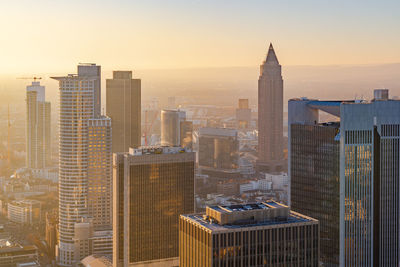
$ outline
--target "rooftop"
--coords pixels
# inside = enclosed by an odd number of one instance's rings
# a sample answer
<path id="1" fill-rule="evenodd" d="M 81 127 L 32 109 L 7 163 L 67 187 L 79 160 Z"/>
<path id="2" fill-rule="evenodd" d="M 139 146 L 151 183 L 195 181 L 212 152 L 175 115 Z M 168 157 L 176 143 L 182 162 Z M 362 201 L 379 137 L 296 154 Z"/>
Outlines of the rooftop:
<path id="1" fill-rule="evenodd" d="M 206 214 L 202 214 L 180 215 L 184 218 L 202 226 L 208 230 L 214 232 L 260 226 L 267 226 L 284 224 L 310 222 L 317 222 L 317 220 L 292 211 L 285 205 L 272 201 L 267 201 L 267 202 L 243 204 L 244 205 L 215 206 L 207 207 Z"/>
<path id="2" fill-rule="evenodd" d="M 156 154 L 175 154 L 189 152 L 184 148 L 180 147 L 162 146 L 143 146 L 145 147 L 134 148 L 130 148 L 129 150 L 129 154 L 135 156 L 147 155 Z"/>

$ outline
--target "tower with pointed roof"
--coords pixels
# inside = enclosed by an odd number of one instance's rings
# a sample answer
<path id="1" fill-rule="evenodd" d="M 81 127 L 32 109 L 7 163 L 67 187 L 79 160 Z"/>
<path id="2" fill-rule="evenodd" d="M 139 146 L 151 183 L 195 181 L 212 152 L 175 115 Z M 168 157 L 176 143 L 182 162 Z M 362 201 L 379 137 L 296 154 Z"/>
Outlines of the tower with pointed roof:
<path id="1" fill-rule="evenodd" d="M 271 42 L 269 47 L 266 59 L 260 67 L 260 74 L 258 82 L 258 165 L 258 171 L 277 172 L 283 170 L 284 163 L 283 146 L 283 81 L 281 73 L 281 65 L 280 65 Z"/>

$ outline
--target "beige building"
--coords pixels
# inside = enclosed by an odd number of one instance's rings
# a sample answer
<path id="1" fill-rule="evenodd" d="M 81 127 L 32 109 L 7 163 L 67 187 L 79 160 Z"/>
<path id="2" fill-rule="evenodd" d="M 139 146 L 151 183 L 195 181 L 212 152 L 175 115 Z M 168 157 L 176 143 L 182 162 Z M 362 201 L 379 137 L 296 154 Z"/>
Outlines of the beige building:
<path id="1" fill-rule="evenodd" d="M 141 144 L 141 79 L 132 79 L 132 71 L 113 71 L 113 79 L 106 79 L 106 115 L 111 118 L 113 126 L 112 147 L 113 153 L 120 152 L 128 152 L 130 147 L 139 147 Z"/>
<path id="2" fill-rule="evenodd" d="M 93 226 L 95 230 L 111 229 L 112 225 L 112 163 L 111 140 L 112 136 L 111 129 L 111 119 L 107 117 L 103 116 L 101 117 L 88 120 L 88 127 L 87 131 L 88 135 L 88 168 L 87 172 L 88 178 L 88 185 L 87 196 L 88 200 L 87 204 L 88 210 L 88 216 L 93 219 Z"/>
<path id="3" fill-rule="evenodd" d="M 319 225 L 317 220 L 311 218 L 292 211 L 286 206 L 273 201 L 240 205 L 206 207 L 206 214 L 181 215 L 179 225 L 179 252 L 180 266 L 188 267 L 193 266 L 309 266 L 319 266 Z"/>
<path id="4" fill-rule="evenodd" d="M 194 212 L 194 166 L 195 156 L 193 152 L 187 152 L 181 147 L 150 147 L 148 148 L 131 149 L 129 153 L 119 153 L 113 155 L 113 262 L 114 267 L 123 266 L 176 266 L 178 254 L 178 222 L 180 214 Z"/>
<path id="5" fill-rule="evenodd" d="M 8 219 L 11 221 L 22 224 L 27 224 L 31 225 L 37 223 L 39 223 L 41 219 L 41 204 L 39 201 L 33 200 L 23 200 L 19 201 L 15 201 L 8 203 Z"/>
<path id="6" fill-rule="evenodd" d="M 272 44 L 270 44 L 269 50 L 266 59 L 260 67 L 260 74 L 258 82 L 258 165 L 259 170 L 264 171 L 274 171 L 278 172 L 282 170 L 284 165 L 283 142 L 283 81 L 281 73 L 281 66 L 277 58 Z"/>
<path id="7" fill-rule="evenodd" d="M 40 85 L 40 82 L 33 81 L 31 85 L 27 86 L 26 95 L 26 164 L 27 168 L 38 169 L 43 169 L 50 166 L 51 162 L 51 103 L 45 101 L 45 87 Z"/>

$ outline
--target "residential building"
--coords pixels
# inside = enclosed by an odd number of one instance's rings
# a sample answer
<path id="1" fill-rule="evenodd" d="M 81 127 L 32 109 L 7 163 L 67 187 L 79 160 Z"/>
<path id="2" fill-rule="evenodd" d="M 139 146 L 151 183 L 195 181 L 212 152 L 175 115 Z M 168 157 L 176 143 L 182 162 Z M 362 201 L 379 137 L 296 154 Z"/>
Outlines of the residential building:
<path id="1" fill-rule="evenodd" d="M 197 214 L 181 215 L 179 225 L 179 252 L 180 266 L 305 266 L 319 266 L 319 221 L 292 211 L 286 206 L 273 201 L 267 202 L 237 205 L 206 207 L 206 214 Z"/>
<path id="2" fill-rule="evenodd" d="M 51 103 L 45 101 L 45 87 L 40 85 L 40 82 L 34 81 L 31 85 L 27 86 L 26 95 L 26 167 L 33 169 L 43 169 L 51 165 Z"/>
<path id="3" fill-rule="evenodd" d="M 28 224 L 30 225 L 35 224 L 40 222 L 41 218 L 41 204 L 39 201 L 33 200 L 22 200 L 18 201 L 15 201 L 8 203 L 8 219 L 11 221 L 22 224 Z"/>

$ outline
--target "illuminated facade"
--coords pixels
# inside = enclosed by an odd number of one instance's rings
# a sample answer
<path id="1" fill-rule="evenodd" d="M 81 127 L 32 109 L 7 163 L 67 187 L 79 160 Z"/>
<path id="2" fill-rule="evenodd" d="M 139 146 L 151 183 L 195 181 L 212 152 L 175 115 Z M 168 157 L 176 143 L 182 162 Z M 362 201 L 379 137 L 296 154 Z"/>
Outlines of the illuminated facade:
<path id="1" fill-rule="evenodd" d="M 112 152 L 128 152 L 130 147 L 139 147 L 141 140 L 141 79 L 132 79 L 132 71 L 113 71 L 113 79 L 106 79 L 106 110 L 107 116 L 111 118 L 113 127 L 112 148 Z"/>
<path id="2" fill-rule="evenodd" d="M 51 165 L 51 103 L 45 101 L 45 87 L 40 85 L 40 82 L 33 81 L 31 86 L 27 86 L 26 95 L 26 137 L 26 164 L 27 168 L 38 169 L 43 169 Z"/>
<path id="3" fill-rule="evenodd" d="M 110 190 L 111 178 L 110 172 L 111 166 L 111 134 L 110 119 L 100 116 L 100 66 L 93 64 L 78 65 L 78 75 L 70 75 L 63 77 L 53 77 L 59 81 L 60 103 L 60 112 L 59 123 L 60 127 L 59 148 L 59 237 L 57 263 L 61 266 L 72 266 L 78 263 L 87 253 L 76 253 L 81 250 L 76 246 L 88 241 L 75 233 L 76 223 L 82 223 L 82 220 L 90 219 L 95 222 L 93 228 L 101 228 L 105 225 L 111 224 L 111 194 Z"/>
<path id="4" fill-rule="evenodd" d="M 113 155 L 113 252 L 113 266 L 127 266 L 166 259 L 162 266 L 176 266 L 178 254 L 178 222 L 180 214 L 194 212 L 194 153 L 186 151 L 179 147 L 150 147 L 148 148 L 131 149 L 130 153 L 118 153 Z"/>
<path id="5" fill-rule="evenodd" d="M 95 230 L 106 229 L 111 229 L 112 225 L 112 162 L 111 141 L 112 137 L 111 130 L 111 119 L 107 117 L 102 117 L 88 120 L 88 168 L 87 172 L 88 178 L 88 188 L 87 192 L 88 204 L 88 214 L 93 220 L 93 225 Z"/>
<path id="6" fill-rule="evenodd" d="M 260 74 L 258 82 L 258 168 L 262 171 L 281 171 L 283 168 L 283 162 L 284 158 L 283 151 L 283 81 L 281 73 L 281 66 L 277 58 L 272 43 L 270 45 L 266 59 L 260 67 Z"/>
<path id="7" fill-rule="evenodd" d="M 374 101 L 341 105 L 341 144 L 340 157 L 341 161 L 340 182 L 341 197 L 340 202 L 340 266 L 398 266 L 400 260 L 399 253 L 400 241 L 399 216 L 400 212 L 399 201 L 399 181 L 400 109 L 400 101 L 389 100 L 387 90 L 376 90 Z"/>
<path id="8" fill-rule="evenodd" d="M 202 266 L 206 267 L 221 266 L 319 266 L 319 230 L 318 221 L 295 212 L 291 212 L 287 206 L 271 201 L 266 202 L 240 205 L 206 207 L 206 214 L 181 215 L 179 223 L 179 252 L 180 266 Z"/>

